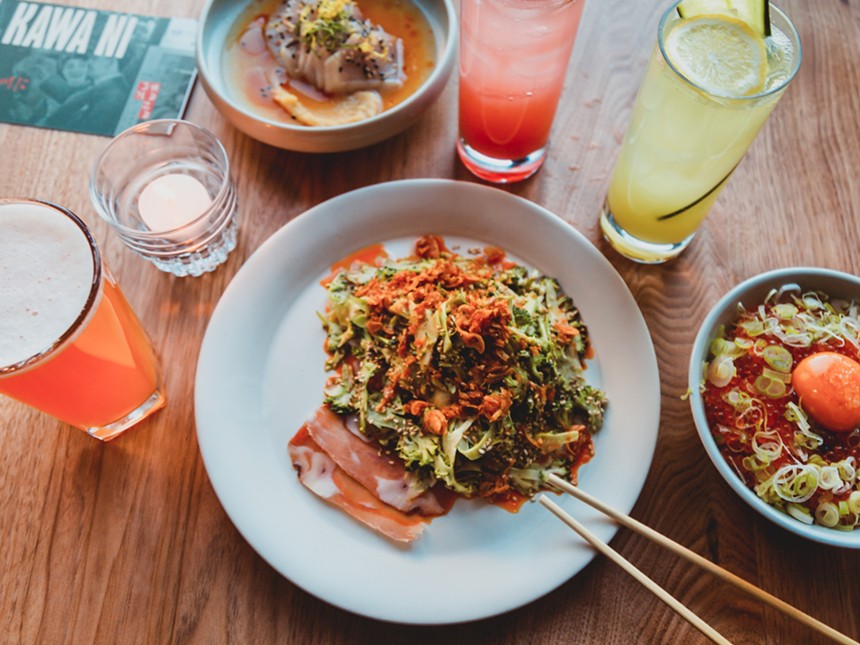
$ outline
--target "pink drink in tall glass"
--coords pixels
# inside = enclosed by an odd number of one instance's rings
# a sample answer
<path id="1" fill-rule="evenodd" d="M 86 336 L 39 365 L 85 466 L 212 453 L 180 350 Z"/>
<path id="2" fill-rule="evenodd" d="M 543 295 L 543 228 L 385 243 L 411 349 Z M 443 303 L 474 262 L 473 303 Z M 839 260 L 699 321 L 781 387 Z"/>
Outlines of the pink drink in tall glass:
<path id="1" fill-rule="evenodd" d="M 460 158 L 470 171 L 489 182 L 506 183 L 524 179 L 538 170 L 545 158 L 547 142 L 562 90 L 571 53 L 584 5 L 584 0 L 461 0 L 459 119 L 460 135 L 457 145 Z"/>

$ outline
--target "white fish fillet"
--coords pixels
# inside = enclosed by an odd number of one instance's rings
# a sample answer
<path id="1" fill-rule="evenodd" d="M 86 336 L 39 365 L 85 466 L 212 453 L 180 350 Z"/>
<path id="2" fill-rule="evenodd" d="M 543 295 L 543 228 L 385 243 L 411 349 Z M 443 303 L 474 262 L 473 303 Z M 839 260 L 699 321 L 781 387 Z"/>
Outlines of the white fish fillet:
<path id="1" fill-rule="evenodd" d="M 403 69 L 403 45 L 401 39 L 394 37 L 362 17 L 356 5 L 348 0 L 286 0 L 270 16 L 265 28 L 266 42 L 275 59 L 283 66 L 290 77 L 303 79 L 328 94 L 348 93 L 364 90 L 398 89 L 406 79 Z M 303 32 L 303 26 L 313 22 L 323 12 L 320 8 L 323 2 L 336 3 L 343 17 L 337 37 L 324 46 Z"/>

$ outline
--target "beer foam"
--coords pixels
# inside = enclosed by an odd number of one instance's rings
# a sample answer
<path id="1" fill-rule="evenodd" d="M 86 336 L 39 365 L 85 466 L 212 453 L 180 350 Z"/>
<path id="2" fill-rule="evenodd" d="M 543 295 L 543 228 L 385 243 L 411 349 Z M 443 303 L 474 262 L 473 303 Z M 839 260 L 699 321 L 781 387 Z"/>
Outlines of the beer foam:
<path id="1" fill-rule="evenodd" d="M 0 203 L 0 367 L 12 365 L 45 351 L 70 328 L 84 308 L 90 291 L 94 274 L 94 265 L 88 241 L 77 224 L 67 217 L 49 207 L 30 203 Z"/>

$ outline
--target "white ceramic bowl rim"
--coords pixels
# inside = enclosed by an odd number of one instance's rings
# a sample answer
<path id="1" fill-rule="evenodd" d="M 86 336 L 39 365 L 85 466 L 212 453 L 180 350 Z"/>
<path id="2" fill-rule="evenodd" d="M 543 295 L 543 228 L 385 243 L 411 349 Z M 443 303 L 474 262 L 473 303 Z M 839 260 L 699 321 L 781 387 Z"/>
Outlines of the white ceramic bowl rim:
<path id="1" fill-rule="evenodd" d="M 820 284 L 842 285 L 840 295 L 847 296 L 850 291 L 860 300 L 860 277 L 830 269 L 810 267 L 797 267 L 772 270 L 749 278 L 732 289 L 720 299 L 707 315 L 696 336 L 691 353 L 689 368 L 689 379 L 690 403 L 696 428 L 708 455 L 719 472 L 734 491 L 755 510 L 777 525 L 797 535 L 813 541 L 833 546 L 860 549 L 860 527 L 851 532 L 814 525 L 807 525 L 778 510 L 761 499 L 744 483 L 721 454 L 705 417 L 702 398 L 699 388 L 702 374 L 702 363 L 706 358 L 714 332 L 719 325 L 736 319 L 735 306 L 750 295 L 763 293 L 756 301 L 760 302 L 771 288 L 794 283 L 804 288 L 825 290 Z"/>
<path id="2" fill-rule="evenodd" d="M 443 4 L 447 21 L 446 41 L 430 75 L 409 97 L 391 108 L 371 117 L 349 124 L 329 126 L 301 126 L 267 118 L 250 110 L 233 100 L 228 92 L 218 91 L 219 97 L 234 110 L 249 118 L 274 128 L 299 132 L 348 132 L 358 129 L 409 109 L 411 105 L 419 100 L 421 96 L 428 88 L 433 86 L 446 71 L 446 62 L 455 56 L 458 39 L 458 18 L 451 0 L 437 0 Z M 205 79 L 217 78 L 208 65 L 208 58 L 203 50 L 204 42 L 203 33 L 207 29 L 210 10 L 216 0 L 208 0 L 199 20 L 199 34 L 197 40 L 197 58 L 201 76 Z M 216 88 L 211 82 L 207 82 L 208 86 Z"/>

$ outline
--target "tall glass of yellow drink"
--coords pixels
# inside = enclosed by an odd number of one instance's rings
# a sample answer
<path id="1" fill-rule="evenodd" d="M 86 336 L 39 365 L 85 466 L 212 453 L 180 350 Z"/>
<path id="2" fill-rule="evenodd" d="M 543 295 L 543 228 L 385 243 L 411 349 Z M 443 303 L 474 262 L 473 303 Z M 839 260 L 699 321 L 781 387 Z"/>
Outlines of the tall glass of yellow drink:
<path id="1" fill-rule="evenodd" d="M 802 56 L 798 34 L 786 15 L 770 4 L 768 33 L 758 33 L 754 27 L 731 15 L 701 14 L 682 18 L 678 8 L 683 1 L 670 8 L 662 18 L 658 31 L 658 41 L 636 100 L 629 128 L 623 143 L 600 218 L 602 233 L 617 251 L 631 259 L 646 263 L 662 263 L 685 250 L 715 200 L 796 73 Z"/>

